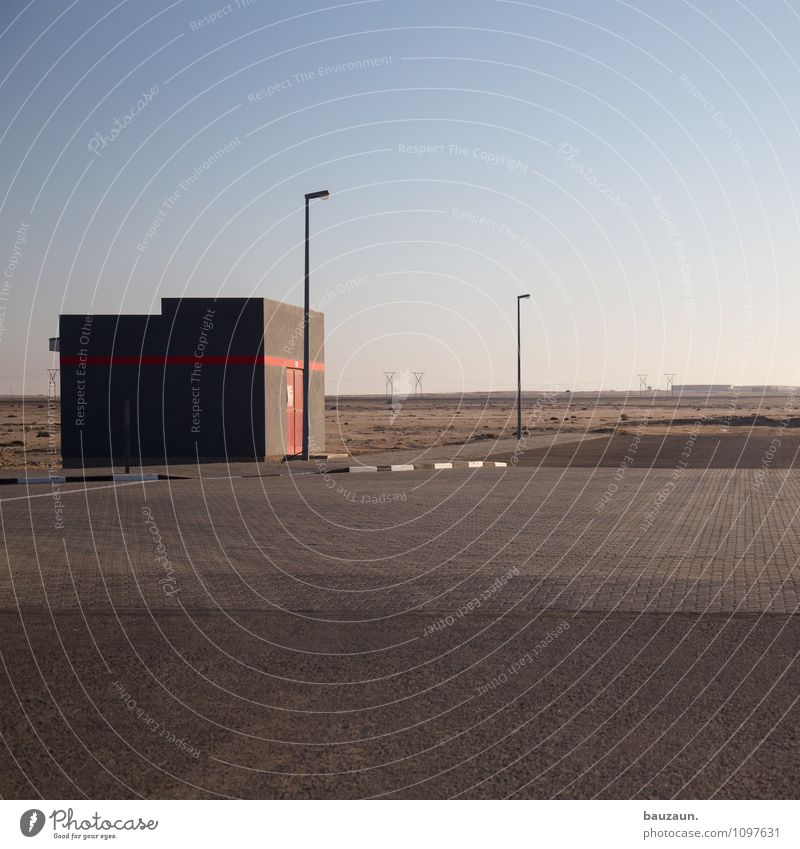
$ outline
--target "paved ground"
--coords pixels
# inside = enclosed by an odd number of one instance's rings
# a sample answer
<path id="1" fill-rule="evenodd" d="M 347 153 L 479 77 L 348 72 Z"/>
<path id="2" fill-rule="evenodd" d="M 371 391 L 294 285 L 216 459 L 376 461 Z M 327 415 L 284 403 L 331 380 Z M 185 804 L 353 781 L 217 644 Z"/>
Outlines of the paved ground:
<path id="1" fill-rule="evenodd" d="M 604 436 L 578 441 L 553 443 L 545 446 L 532 442 L 522 451 L 515 451 L 515 445 L 492 452 L 492 459 L 509 460 L 514 457 L 518 466 L 617 468 L 624 464 L 632 468 L 680 468 L 703 469 L 760 468 L 775 469 L 800 468 L 800 436 L 794 431 L 783 431 L 773 428 L 747 434 L 686 434 L 679 436 L 652 435 L 635 431 L 610 437 Z"/>
<path id="2" fill-rule="evenodd" d="M 227 795 L 237 797 L 506 797 L 796 797 L 798 728 L 796 651 L 800 635 L 796 617 L 603 616 L 598 614 L 495 617 L 477 614 L 425 639 L 423 618 L 347 627 L 272 614 L 230 614 L 83 615 L 25 616 L 26 635 L 8 652 L 8 637 L 22 627 L 9 616 L 3 623 L 3 654 L 17 690 L 3 700 L 2 735 L 9 749 L 0 753 L 3 797 L 157 797 Z M 528 654 L 534 660 L 510 672 Z"/>
<path id="3" fill-rule="evenodd" d="M 0 491 L 0 704 L 0 796 L 416 796 L 797 797 L 800 570 L 800 471 L 775 469 L 643 469 L 635 468 L 550 468 L 164 481 L 121 486 L 61 487 L 61 495 L 11 485 Z"/>

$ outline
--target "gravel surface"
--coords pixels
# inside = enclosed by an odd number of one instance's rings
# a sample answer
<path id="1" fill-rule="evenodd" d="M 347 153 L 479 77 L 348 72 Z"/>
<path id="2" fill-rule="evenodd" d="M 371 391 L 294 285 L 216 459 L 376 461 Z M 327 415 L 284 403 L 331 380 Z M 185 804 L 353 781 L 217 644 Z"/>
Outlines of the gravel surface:
<path id="1" fill-rule="evenodd" d="M 349 798 L 353 797 L 704 798 L 796 798 L 800 621 L 797 617 L 556 614 L 495 618 L 476 613 L 426 637 L 430 617 L 413 616 L 378 628 L 315 622 L 283 614 L 71 614 L 2 615 L 0 626 L 6 672 L 0 728 L 7 747 L 0 756 L 0 793 L 4 798 L 149 797 Z"/>

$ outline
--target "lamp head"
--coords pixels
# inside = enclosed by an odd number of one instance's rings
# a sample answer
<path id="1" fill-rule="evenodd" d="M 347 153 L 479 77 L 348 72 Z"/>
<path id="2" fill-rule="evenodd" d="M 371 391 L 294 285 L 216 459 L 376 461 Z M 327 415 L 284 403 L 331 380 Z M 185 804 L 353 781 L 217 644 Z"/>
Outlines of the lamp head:
<path id="1" fill-rule="evenodd" d="M 327 199 L 332 195 L 327 189 L 305 194 L 305 200 L 322 199 Z"/>
<path id="2" fill-rule="evenodd" d="M 522 294 L 524 295 L 519 295 L 517 296 L 518 300 L 531 298 L 530 297 L 530 294 Z"/>

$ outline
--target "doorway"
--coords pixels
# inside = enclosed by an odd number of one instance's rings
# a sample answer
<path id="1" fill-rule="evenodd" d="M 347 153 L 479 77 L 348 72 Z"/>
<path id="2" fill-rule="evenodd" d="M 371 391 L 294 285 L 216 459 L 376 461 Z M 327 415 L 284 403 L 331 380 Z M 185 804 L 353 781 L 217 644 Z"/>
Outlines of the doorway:
<path id="1" fill-rule="evenodd" d="M 286 455 L 297 455 L 302 453 L 303 409 L 303 369 L 286 368 L 287 380 L 287 424 Z"/>

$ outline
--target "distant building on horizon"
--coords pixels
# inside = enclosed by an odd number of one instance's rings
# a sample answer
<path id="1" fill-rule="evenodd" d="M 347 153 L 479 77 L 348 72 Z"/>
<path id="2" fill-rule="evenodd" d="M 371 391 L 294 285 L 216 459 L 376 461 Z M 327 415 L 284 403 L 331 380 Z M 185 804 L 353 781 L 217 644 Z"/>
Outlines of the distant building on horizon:
<path id="1" fill-rule="evenodd" d="M 674 384 L 671 391 L 678 393 L 702 393 L 706 394 L 719 392 L 743 394 L 742 393 L 763 395 L 764 394 L 774 394 L 794 391 L 798 388 L 793 386 L 773 385 L 742 385 L 720 384 L 686 384 L 682 385 Z"/>
<path id="2" fill-rule="evenodd" d="M 161 298 L 161 315 L 61 315 L 56 345 L 60 358 L 61 439 L 64 468 L 122 465 L 126 457 L 124 409 L 129 408 L 131 461 L 135 464 L 186 463 L 220 461 L 262 460 L 300 454 L 302 447 L 304 313 L 302 308 L 263 298 Z M 324 451 L 324 315 L 315 311 L 310 316 L 310 445 L 314 453 Z"/>
<path id="3" fill-rule="evenodd" d="M 731 387 L 729 384 L 687 384 L 681 385 L 677 384 L 673 384 L 672 388 L 672 392 L 683 393 L 701 393 L 724 392 L 730 391 Z"/>

